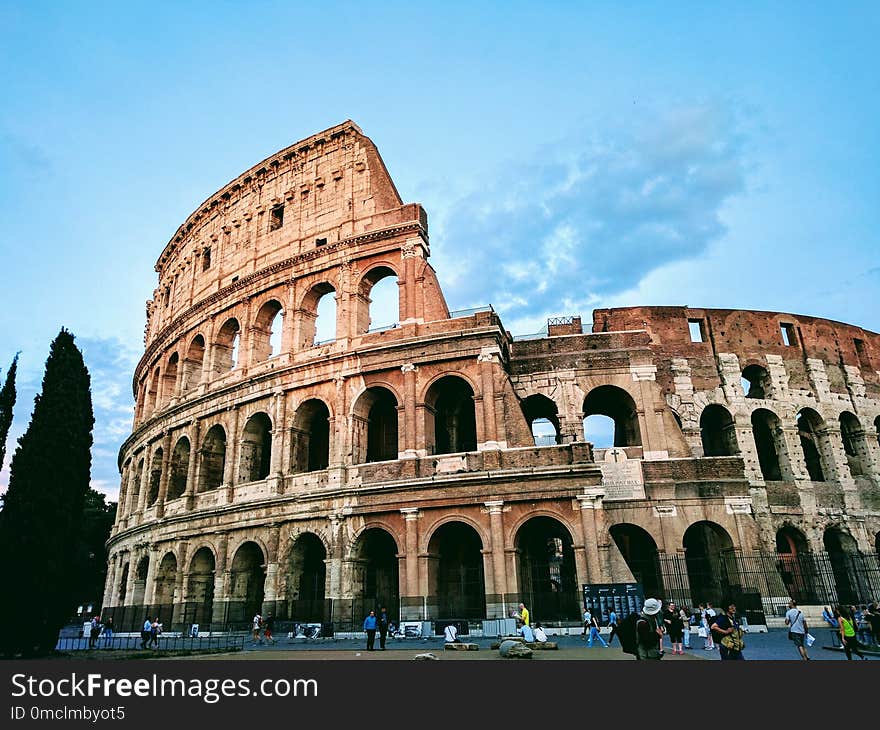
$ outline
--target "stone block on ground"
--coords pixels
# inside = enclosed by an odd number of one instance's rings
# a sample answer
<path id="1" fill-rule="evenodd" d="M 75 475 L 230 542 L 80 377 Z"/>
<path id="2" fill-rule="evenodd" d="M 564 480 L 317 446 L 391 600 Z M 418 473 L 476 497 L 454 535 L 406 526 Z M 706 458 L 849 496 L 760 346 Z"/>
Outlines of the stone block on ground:
<path id="1" fill-rule="evenodd" d="M 509 659 L 531 659 L 533 654 L 532 650 L 530 649 L 521 641 L 506 640 L 501 643 L 499 649 L 501 657 Z"/>
<path id="2" fill-rule="evenodd" d="M 445 644 L 444 648 L 448 651 L 478 651 L 479 647 L 478 644 L 461 642 L 451 642 Z"/>

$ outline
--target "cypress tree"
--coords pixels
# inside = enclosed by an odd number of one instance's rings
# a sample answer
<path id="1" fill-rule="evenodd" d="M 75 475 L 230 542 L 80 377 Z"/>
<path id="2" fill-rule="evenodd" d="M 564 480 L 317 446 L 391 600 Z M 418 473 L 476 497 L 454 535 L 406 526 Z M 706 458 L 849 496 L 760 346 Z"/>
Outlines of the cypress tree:
<path id="1" fill-rule="evenodd" d="M 12 460 L 9 486 L 0 515 L 0 557 L 3 567 L 4 600 L 0 604 L 0 653 L 10 656 L 46 654 L 54 649 L 59 631 L 76 607 L 78 563 L 82 516 L 90 479 L 93 415 L 90 390 L 90 377 L 71 333 L 63 328 L 51 346 L 40 393 L 36 397 L 30 424 L 21 438 Z"/>
<path id="2" fill-rule="evenodd" d="M 13 417 L 13 410 L 16 399 L 15 377 L 16 378 L 18 354 L 16 354 L 9 369 L 3 386 L 0 390 L 0 469 L 3 466 L 6 448 L 6 441 Z"/>

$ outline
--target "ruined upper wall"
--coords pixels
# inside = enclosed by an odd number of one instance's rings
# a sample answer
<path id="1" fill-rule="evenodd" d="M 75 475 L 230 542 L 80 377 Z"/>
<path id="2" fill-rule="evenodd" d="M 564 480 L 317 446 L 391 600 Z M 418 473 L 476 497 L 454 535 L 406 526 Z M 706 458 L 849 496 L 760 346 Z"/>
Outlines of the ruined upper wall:
<path id="1" fill-rule="evenodd" d="M 594 310 L 593 333 L 644 329 L 651 335 L 651 347 L 665 359 L 686 358 L 692 362 L 695 389 L 709 389 L 719 384 L 715 356 L 719 353 L 736 353 L 743 368 L 751 364 L 765 365 L 768 354 L 782 358 L 789 376 L 790 387 L 810 390 L 808 360 L 820 360 L 824 363 L 831 391 L 845 393 L 847 386 L 845 367 L 858 369 L 870 393 L 880 394 L 880 335 L 856 326 L 821 318 L 777 312 L 649 306 Z M 692 342 L 689 325 L 690 321 L 700 328 L 702 342 Z M 783 328 L 790 343 L 784 342 Z"/>
<path id="2" fill-rule="evenodd" d="M 283 149 L 244 172 L 205 201 L 183 223 L 166 246 L 155 265 L 160 279 L 152 301 L 148 303 L 146 340 L 190 306 L 255 271 L 324 246 L 330 247 L 349 237 L 411 220 L 426 221 L 420 206 L 404 205 L 375 146 L 352 121 L 347 121 Z"/>

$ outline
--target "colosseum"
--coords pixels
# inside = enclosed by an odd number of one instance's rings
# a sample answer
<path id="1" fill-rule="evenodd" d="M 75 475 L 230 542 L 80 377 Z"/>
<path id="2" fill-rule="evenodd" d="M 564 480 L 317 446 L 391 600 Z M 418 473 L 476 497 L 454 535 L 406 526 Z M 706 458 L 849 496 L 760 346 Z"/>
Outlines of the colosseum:
<path id="1" fill-rule="evenodd" d="M 145 350 L 132 379 L 137 404 L 132 432 L 120 449 L 121 486 L 103 605 L 119 628 L 136 627 L 147 612 L 176 627 L 218 631 L 243 628 L 257 610 L 283 621 L 318 622 L 337 632 L 358 628 L 369 609 L 382 605 L 401 620 L 459 621 L 473 632 L 524 602 L 539 621 L 558 626 L 578 624 L 586 584 L 639 582 L 647 593 L 690 605 L 729 596 L 774 616 L 792 595 L 803 605 L 868 601 L 880 595 L 880 336 L 853 325 L 789 313 L 664 306 L 599 309 L 588 323 L 573 315 L 552 319 L 542 334 L 512 337 L 492 307 L 450 311 L 431 264 L 427 214 L 419 203 L 403 203 L 375 145 L 350 120 L 286 148 L 246 171 L 205 201 L 180 227 L 157 259 L 158 285 L 146 310 Z M 398 321 L 377 328 L 370 297 L 378 284 L 396 286 Z"/>

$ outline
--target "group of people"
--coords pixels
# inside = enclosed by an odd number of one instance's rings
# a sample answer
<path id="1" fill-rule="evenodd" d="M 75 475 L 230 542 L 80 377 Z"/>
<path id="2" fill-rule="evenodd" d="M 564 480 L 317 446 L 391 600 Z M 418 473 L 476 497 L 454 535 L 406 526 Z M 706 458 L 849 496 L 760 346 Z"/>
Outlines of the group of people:
<path id="1" fill-rule="evenodd" d="M 105 640 L 105 646 L 111 642 L 113 635 L 113 621 L 112 617 L 107 618 L 102 624 L 101 617 L 96 615 L 92 617 L 89 623 L 88 636 L 88 648 L 97 648 L 97 644 L 99 637 L 103 635 Z"/>
<path id="2" fill-rule="evenodd" d="M 366 650 L 371 651 L 375 650 L 375 639 L 377 632 L 379 633 L 380 645 L 380 650 L 386 650 L 386 642 L 389 631 L 391 627 L 391 622 L 387 612 L 387 608 L 382 607 L 378 616 L 374 610 L 370 611 L 364 622 L 363 627 L 367 637 L 366 642 Z"/>
<path id="3" fill-rule="evenodd" d="M 158 617 L 151 620 L 149 617 L 146 617 L 141 630 L 141 643 L 140 648 L 145 650 L 149 648 L 158 648 L 159 644 L 158 639 L 162 632 L 163 626 L 159 621 Z"/>
<path id="4" fill-rule="evenodd" d="M 252 623 L 252 642 L 254 645 L 259 644 L 263 644 L 265 638 L 265 644 L 276 644 L 273 635 L 274 618 L 270 613 L 264 618 L 258 611 L 253 618 Z"/>
<path id="5" fill-rule="evenodd" d="M 866 659 L 860 648 L 871 646 L 880 648 L 880 604 L 873 602 L 867 605 L 855 606 L 837 605 L 831 610 L 826 606 L 822 613 L 822 617 L 826 624 L 831 628 L 833 633 L 839 633 L 841 644 L 848 660 L 852 660 L 853 652 L 862 659 Z"/>
<path id="6" fill-rule="evenodd" d="M 733 603 L 728 604 L 724 612 L 717 612 L 710 603 L 701 606 L 693 614 L 683 607 L 679 608 L 671 601 L 664 610 L 662 601 L 654 598 L 647 598 L 635 622 L 636 634 L 634 652 L 638 660 L 657 660 L 664 656 L 664 636 L 669 635 L 673 654 L 683 654 L 683 647 L 689 647 L 690 626 L 699 623 L 701 637 L 705 632 L 704 649 L 711 650 L 718 649 L 722 660 L 743 660 L 744 637 L 745 631 Z"/>

